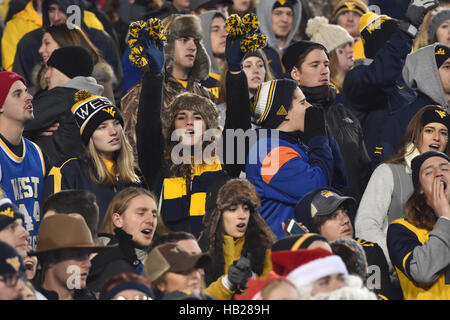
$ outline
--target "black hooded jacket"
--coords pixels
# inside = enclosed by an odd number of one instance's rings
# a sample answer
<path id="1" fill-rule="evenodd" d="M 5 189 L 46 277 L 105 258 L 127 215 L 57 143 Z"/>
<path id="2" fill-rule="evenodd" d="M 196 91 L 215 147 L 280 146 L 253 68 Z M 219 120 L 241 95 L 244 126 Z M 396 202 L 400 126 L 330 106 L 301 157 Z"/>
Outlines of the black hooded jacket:
<path id="1" fill-rule="evenodd" d="M 313 105 L 322 107 L 325 111 L 328 132 L 338 144 L 343 158 L 348 181 L 348 186 L 341 190 L 345 195 L 354 197 L 358 205 L 370 177 L 371 171 L 370 164 L 371 160 L 368 154 L 364 143 L 362 129 L 359 121 L 348 108 L 341 104 L 335 104 L 336 91 L 335 87 L 328 85 L 315 87 L 301 87 L 307 101 Z M 356 213 L 356 209 L 350 212 L 353 221 Z"/>

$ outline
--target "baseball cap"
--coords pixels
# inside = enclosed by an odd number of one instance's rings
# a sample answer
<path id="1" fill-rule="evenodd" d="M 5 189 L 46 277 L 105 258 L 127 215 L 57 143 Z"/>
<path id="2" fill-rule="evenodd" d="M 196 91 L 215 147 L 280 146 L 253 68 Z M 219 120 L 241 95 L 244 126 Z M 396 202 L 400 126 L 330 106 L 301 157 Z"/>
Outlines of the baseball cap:
<path id="1" fill-rule="evenodd" d="M 156 247 L 150 252 L 145 261 L 144 266 L 143 275 L 151 282 L 157 280 L 167 272 L 179 273 L 183 274 L 199 268 L 203 268 L 210 260 L 210 256 L 207 254 L 191 254 L 182 247 L 174 243 L 166 243 L 168 244 L 163 244 Z"/>
<path id="2" fill-rule="evenodd" d="M 313 196 L 311 203 L 311 217 L 318 216 L 325 216 L 331 214 L 335 211 L 345 202 L 349 205 L 353 205 L 356 203 L 354 198 L 346 196 L 342 196 L 335 192 L 331 190 L 327 189 L 322 189 Z"/>

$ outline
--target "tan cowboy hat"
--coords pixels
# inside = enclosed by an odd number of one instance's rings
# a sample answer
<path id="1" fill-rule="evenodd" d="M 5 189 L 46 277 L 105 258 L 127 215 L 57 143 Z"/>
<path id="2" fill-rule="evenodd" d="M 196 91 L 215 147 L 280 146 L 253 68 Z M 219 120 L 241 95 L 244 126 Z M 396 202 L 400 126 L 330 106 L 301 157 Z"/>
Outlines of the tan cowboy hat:
<path id="1" fill-rule="evenodd" d="M 109 249 L 116 246 L 104 246 L 95 244 L 89 229 L 84 219 L 80 214 L 75 213 L 73 214 L 55 214 L 43 219 L 39 227 L 37 249 L 30 255 L 37 255 L 45 252 L 62 249 L 77 248 L 85 248 L 89 249 L 93 252 Z"/>

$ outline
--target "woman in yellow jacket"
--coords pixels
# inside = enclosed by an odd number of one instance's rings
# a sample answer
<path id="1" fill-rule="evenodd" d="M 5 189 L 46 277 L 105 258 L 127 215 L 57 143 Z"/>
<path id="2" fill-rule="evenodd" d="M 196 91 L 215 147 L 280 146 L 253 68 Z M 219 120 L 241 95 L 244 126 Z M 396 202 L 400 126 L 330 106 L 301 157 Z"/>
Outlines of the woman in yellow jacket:
<path id="1" fill-rule="evenodd" d="M 267 276 L 272 269 L 270 248 L 276 239 L 275 235 L 258 212 L 260 201 L 254 186 L 247 179 L 231 179 L 220 188 L 216 202 L 217 206 L 210 216 L 206 215 L 204 224 L 208 226 L 199 239 L 199 243 L 202 249 L 210 254 L 212 261 L 205 269 L 206 294 L 210 295 L 217 299 L 224 300 L 231 300 L 234 294 L 244 292 L 247 286 L 248 278 L 263 277 Z"/>

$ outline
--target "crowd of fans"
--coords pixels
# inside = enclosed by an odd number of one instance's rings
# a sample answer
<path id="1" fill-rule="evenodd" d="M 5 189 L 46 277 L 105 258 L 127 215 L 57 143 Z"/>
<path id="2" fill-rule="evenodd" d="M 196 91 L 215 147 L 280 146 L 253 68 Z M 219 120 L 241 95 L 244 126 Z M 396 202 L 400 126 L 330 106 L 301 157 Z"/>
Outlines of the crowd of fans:
<path id="1" fill-rule="evenodd" d="M 450 1 L 422 0 L 41 0 L 8 0 L 0 3 L 1 56 L 0 87 L 0 300 L 450 300 L 450 112 Z"/>

